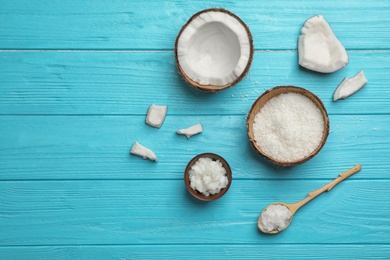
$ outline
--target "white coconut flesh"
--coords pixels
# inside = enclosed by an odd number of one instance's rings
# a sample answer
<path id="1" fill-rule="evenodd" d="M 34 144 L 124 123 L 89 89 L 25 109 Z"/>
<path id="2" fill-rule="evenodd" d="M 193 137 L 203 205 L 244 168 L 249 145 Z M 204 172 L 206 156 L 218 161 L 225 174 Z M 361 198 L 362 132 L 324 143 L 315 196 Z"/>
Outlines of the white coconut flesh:
<path id="1" fill-rule="evenodd" d="M 328 23 L 322 15 L 318 15 L 307 20 L 304 24 L 301 30 L 301 34 L 299 37 L 298 44 L 299 64 L 307 69 L 323 73 L 332 73 L 344 67 L 348 64 L 348 55 L 345 48 L 337 38 Z"/>
<path id="2" fill-rule="evenodd" d="M 153 127 L 160 128 L 164 121 L 166 117 L 167 110 L 167 106 L 158 106 L 153 104 L 149 107 L 146 118 L 146 123 L 151 126 Z"/>
<path id="3" fill-rule="evenodd" d="M 216 11 L 210 11 L 202 13 L 190 22 L 183 30 L 178 40 L 177 47 L 177 54 L 179 65 L 188 78 L 202 85 L 224 86 L 233 82 L 241 76 L 250 60 L 251 44 L 248 34 L 243 24 L 234 17 L 227 13 Z"/>
<path id="4" fill-rule="evenodd" d="M 153 161 L 157 161 L 157 157 L 155 153 L 151 150 L 142 145 L 137 142 L 135 142 L 130 152 L 130 153 L 141 157 L 144 159 L 149 159 Z"/>
<path id="5" fill-rule="evenodd" d="M 188 139 L 192 136 L 201 133 L 203 130 L 203 128 L 201 124 L 199 123 L 197 124 L 184 129 L 177 130 L 177 134 L 185 135 L 187 138 Z"/>
<path id="6" fill-rule="evenodd" d="M 344 78 L 344 79 L 339 85 L 336 89 L 333 96 L 333 101 L 336 101 L 340 99 L 344 99 L 352 95 L 358 91 L 365 86 L 368 81 L 365 75 L 363 70 L 351 78 Z"/>

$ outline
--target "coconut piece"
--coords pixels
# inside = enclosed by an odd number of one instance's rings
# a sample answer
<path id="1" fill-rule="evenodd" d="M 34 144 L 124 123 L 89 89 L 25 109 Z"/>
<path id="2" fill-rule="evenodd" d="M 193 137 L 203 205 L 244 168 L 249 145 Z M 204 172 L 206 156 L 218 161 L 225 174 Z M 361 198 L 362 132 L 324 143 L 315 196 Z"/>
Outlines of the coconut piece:
<path id="1" fill-rule="evenodd" d="M 187 128 L 178 130 L 177 133 L 178 134 L 185 135 L 187 138 L 188 139 L 192 136 L 201 133 L 203 130 L 202 126 L 199 122 L 198 124 L 191 126 Z"/>
<path id="2" fill-rule="evenodd" d="M 299 37 L 298 43 L 299 65 L 308 69 L 322 73 L 332 73 L 344 67 L 348 64 L 348 55 L 344 47 L 334 34 L 330 26 L 322 15 L 318 15 L 310 18 L 304 24 L 301 30 L 301 34 Z"/>
<path id="3" fill-rule="evenodd" d="M 136 141 L 133 146 L 130 152 L 132 154 L 143 157 L 143 159 L 149 159 L 155 161 L 157 161 L 157 157 L 153 151 L 147 148 L 140 144 Z"/>
<path id="4" fill-rule="evenodd" d="M 167 110 L 167 106 L 158 106 L 153 104 L 149 107 L 146 119 L 146 123 L 151 126 L 153 127 L 160 128 L 164 121 L 166 116 Z"/>
<path id="5" fill-rule="evenodd" d="M 352 95 L 358 91 L 365 86 L 365 85 L 368 81 L 365 75 L 363 70 L 362 70 L 352 78 L 347 78 L 347 77 L 339 84 L 334 93 L 333 97 L 333 101 L 336 101 L 340 99 L 344 99 Z"/>
<path id="6" fill-rule="evenodd" d="M 238 17 L 234 14 L 224 9 L 213 8 L 201 11 L 192 16 L 189 20 L 183 27 L 177 37 L 175 45 L 175 53 L 178 70 L 186 82 L 192 86 L 199 89 L 212 92 L 220 91 L 236 84 L 243 79 L 249 70 L 253 57 L 254 50 L 252 36 L 246 24 Z"/>

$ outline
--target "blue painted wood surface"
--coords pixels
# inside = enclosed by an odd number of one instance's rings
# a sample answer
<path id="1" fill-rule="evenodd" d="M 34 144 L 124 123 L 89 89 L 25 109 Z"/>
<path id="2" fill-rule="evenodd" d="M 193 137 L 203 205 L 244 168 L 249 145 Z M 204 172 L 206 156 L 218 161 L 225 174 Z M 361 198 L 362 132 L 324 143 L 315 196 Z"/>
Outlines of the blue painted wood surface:
<path id="1" fill-rule="evenodd" d="M 357 258 L 390 259 L 390 180 L 389 175 L 390 141 L 390 2 L 386 0 L 376 1 L 176 1 L 38 1 L 17 0 L 0 2 L 0 259 L 214 259 L 311 259 Z M 329 113 L 331 130 L 328 140 L 320 154 L 303 165 L 281 169 L 267 163 L 251 150 L 246 136 L 245 117 L 253 101 L 266 89 L 283 84 L 299 85 L 317 94 L 323 101 Z M 179 29 L 193 13 L 212 6 L 225 7 L 238 15 L 251 27 L 256 51 L 249 75 L 237 86 L 217 94 L 209 94 L 193 90 L 177 75 L 172 48 Z M 320 13 L 325 15 L 336 34 L 348 50 L 350 61 L 346 68 L 328 76 L 302 70 L 297 63 L 297 39 L 301 26 L 306 19 Z M 226 158 L 233 170 L 233 183 L 228 193 L 218 201 L 207 203 L 196 201 L 185 190 L 182 171 L 193 156 L 206 151 L 218 153 Z M 277 236 L 266 236 L 258 232 L 256 224 L 259 213 L 268 204 L 277 201 L 292 202 L 302 199 L 308 192 L 320 187 L 357 163 L 363 164 L 363 170 L 301 209 L 287 230 Z M 346 100 L 331 102 L 333 91 L 343 78 L 353 76 L 363 68 L 370 82 L 363 89 Z M 144 124 L 146 111 L 152 103 L 168 106 L 168 115 L 161 129 L 152 128 Z M 153 149 L 160 161 L 155 163 L 128 154 L 135 140 Z M 203 124 L 205 132 L 190 139 L 175 134 L 176 130 L 199 122 Z"/>
<path id="2" fill-rule="evenodd" d="M 297 49 L 297 36 L 305 20 L 314 15 L 323 14 L 330 22 L 335 32 L 345 46 L 349 49 L 388 49 L 390 41 L 387 33 L 390 26 L 389 5 L 387 0 L 369 1 L 365 0 L 345 1 L 311 1 L 305 0 L 287 1 L 283 0 L 263 1 L 250 0 L 246 1 L 229 1 L 223 0 L 209 1 L 147 0 L 149 1 L 97 0 L 80 1 L 76 0 L 32 0 L 16 0 L 10 1 L 2 0 L 0 14 L 0 30 L 1 34 L 0 47 L 4 49 L 84 49 L 167 50 L 173 50 L 174 40 L 183 24 L 195 13 L 200 10 L 212 7 L 223 7 L 232 11 L 245 21 L 251 29 L 256 49 Z"/>

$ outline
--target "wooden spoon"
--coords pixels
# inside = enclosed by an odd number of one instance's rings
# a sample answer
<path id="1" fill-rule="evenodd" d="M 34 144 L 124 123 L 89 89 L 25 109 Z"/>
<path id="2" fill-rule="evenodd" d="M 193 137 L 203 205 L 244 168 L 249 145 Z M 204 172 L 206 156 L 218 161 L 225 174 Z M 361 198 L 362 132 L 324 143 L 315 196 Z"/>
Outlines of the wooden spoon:
<path id="1" fill-rule="evenodd" d="M 346 171 L 342 173 L 335 179 L 321 188 L 314 191 L 310 192 L 306 198 L 298 202 L 291 204 L 279 203 L 275 203 L 271 204 L 264 209 L 260 215 L 259 219 L 258 220 L 258 226 L 259 230 L 265 233 L 270 234 L 275 234 L 280 232 L 287 228 L 290 224 L 294 215 L 298 209 L 299 209 L 304 205 L 313 199 L 321 194 L 326 191 L 329 191 L 335 186 L 350 176 L 356 173 L 362 169 L 362 165 L 358 164 L 357 165 L 347 171 Z M 284 206 L 288 208 L 292 215 L 288 221 L 289 221 L 286 226 L 286 227 L 281 230 L 277 230 L 277 229 L 270 231 L 268 231 L 264 230 L 261 224 L 261 218 L 262 214 L 272 205 L 280 205 Z"/>

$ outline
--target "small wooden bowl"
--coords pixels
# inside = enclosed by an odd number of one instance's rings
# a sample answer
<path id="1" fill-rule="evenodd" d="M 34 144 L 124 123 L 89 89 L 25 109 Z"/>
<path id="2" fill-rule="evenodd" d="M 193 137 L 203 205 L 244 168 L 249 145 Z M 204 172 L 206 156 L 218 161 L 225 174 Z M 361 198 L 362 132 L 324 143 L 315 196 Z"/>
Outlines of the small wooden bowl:
<path id="1" fill-rule="evenodd" d="M 185 185 L 189 193 L 196 198 L 203 201 L 212 201 L 220 198 L 227 192 L 230 187 L 232 180 L 232 172 L 230 167 L 226 160 L 222 157 L 216 154 L 212 153 L 204 153 L 196 156 L 188 163 L 184 173 L 184 179 Z M 207 196 L 206 196 L 201 193 L 197 191 L 192 189 L 190 185 L 189 174 L 189 172 L 192 166 L 197 162 L 199 158 L 210 158 L 214 161 L 215 161 L 219 160 L 222 164 L 223 166 L 226 170 L 226 175 L 228 179 L 228 183 L 226 187 L 222 189 L 219 193 L 213 195 Z"/>
<path id="2" fill-rule="evenodd" d="M 251 145 L 257 152 L 268 160 L 277 165 L 285 167 L 297 165 L 301 164 L 307 161 L 315 156 L 321 150 L 325 143 L 329 134 L 329 120 L 327 112 L 325 107 L 320 99 L 316 95 L 305 89 L 300 87 L 292 86 L 280 86 L 273 88 L 266 91 L 254 102 L 248 114 L 247 119 L 247 131 L 249 140 Z M 283 161 L 279 161 L 265 154 L 262 150 L 257 144 L 254 137 L 253 126 L 255 117 L 259 112 L 264 105 L 271 99 L 283 93 L 298 93 L 303 95 L 310 99 L 320 110 L 322 114 L 324 122 L 324 130 L 321 141 L 317 148 L 311 153 L 307 156 L 299 160 L 290 162 Z"/>

